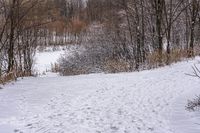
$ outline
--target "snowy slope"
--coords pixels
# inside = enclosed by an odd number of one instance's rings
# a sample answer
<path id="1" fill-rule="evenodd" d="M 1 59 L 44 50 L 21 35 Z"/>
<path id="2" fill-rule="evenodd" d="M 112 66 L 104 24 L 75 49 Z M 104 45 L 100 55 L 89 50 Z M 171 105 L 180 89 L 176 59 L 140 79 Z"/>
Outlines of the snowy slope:
<path id="1" fill-rule="evenodd" d="M 185 107 L 187 100 L 195 95 L 200 94 L 200 90 L 199 86 L 200 82 L 198 79 L 185 75 L 185 73 L 192 73 L 191 65 L 195 64 L 199 64 L 199 58 L 197 58 L 192 61 L 178 63 L 170 66 L 149 71 L 115 74 L 98 74 L 77 76 L 61 77 L 35 77 L 26 78 L 15 83 L 4 86 L 2 90 L 0 90 L 0 133 L 79 133 L 200 133 L 200 126 L 196 123 L 200 123 L 200 118 L 198 113 L 196 114 L 185 111 Z"/>
<path id="2" fill-rule="evenodd" d="M 40 74 L 38 75 L 48 74 L 51 70 L 52 65 L 55 65 L 53 64 L 58 63 L 59 58 L 62 56 L 68 57 L 69 56 L 73 56 L 74 52 L 82 52 L 84 50 L 83 46 L 73 45 L 68 45 L 70 46 L 65 46 L 61 47 L 61 46 L 56 48 L 57 50 L 55 51 L 54 52 L 52 47 L 47 47 L 44 51 L 46 52 L 43 52 L 37 51 L 35 57 L 35 62 L 34 69 L 35 73 Z"/>
<path id="3" fill-rule="evenodd" d="M 51 69 L 51 65 L 57 63 L 57 62 L 61 55 L 65 53 L 65 51 L 64 50 L 60 50 L 58 51 L 53 51 L 55 52 L 50 51 L 44 52 L 37 52 L 36 55 L 35 60 L 36 60 L 34 69 L 36 70 L 34 71 L 40 74 L 45 74 L 45 73 L 50 71 Z"/>

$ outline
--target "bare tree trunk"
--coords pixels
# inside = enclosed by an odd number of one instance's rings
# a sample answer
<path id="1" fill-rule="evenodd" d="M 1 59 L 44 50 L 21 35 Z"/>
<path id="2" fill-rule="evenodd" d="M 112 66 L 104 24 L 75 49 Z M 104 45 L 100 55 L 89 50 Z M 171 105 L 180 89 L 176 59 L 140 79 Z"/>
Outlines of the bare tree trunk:
<path id="1" fill-rule="evenodd" d="M 155 21 L 156 29 L 156 39 L 157 37 L 156 42 L 157 40 L 156 47 L 156 51 L 158 52 L 159 60 L 158 59 L 159 65 L 162 65 L 162 60 L 163 44 L 162 28 L 163 22 L 163 10 L 164 0 L 154 0 L 153 2 L 152 0 L 152 4 L 154 11 L 155 9 L 155 17 L 156 23 Z"/>
<path id="2" fill-rule="evenodd" d="M 167 56 L 166 64 L 168 65 L 170 61 L 170 57 L 171 49 L 170 49 L 171 35 L 172 21 L 173 17 L 172 19 L 173 15 L 172 7 L 173 5 L 172 0 L 170 0 L 169 3 L 169 10 L 167 9 L 167 5 L 165 1 L 164 2 L 164 10 L 166 22 L 166 32 L 167 46 L 166 48 Z"/>
<path id="3" fill-rule="evenodd" d="M 144 63 L 146 59 L 145 44 L 145 28 L 144 15 L 145 17 L 144 12 L 144 0 L 139 0 L 141 1 L 140 5 L 141 3 L 141 18 L 142 16 L 141 20 L 142 18 L 141 22 L 142 20 L 141 24 L 142 22 L 142 26 L 141 29 L 142 27 L 141 40 L 141 46 L 142 60 L 143 64 Z"/>
<path id="4" fill-rule="evenodd" d="M 135 23 L 136 37 L 136 60 L 135 69 L 138 70 L 139 70 L 141 55 L 141 40 L 140 25 L 140 20 L 138 8 L 135 0 L 134 2 L 135 8 L 134 6 L 135 10 Z"/>
<path id="5" fill-rule="evenodd" d="M 130 42 L 133 48 L 134 49 L 133 38 L 133 34 L 131 26 L 131 22 L 129 21 L 131 21 L 129 15 L 128 6 L 127 8 L 128 4 L 127 6 L 127 1 L 125 0 L 121 1 L 123 2 L 122 5 L 123 3 L 123 7 L 126 13 L 126 18 L 128 25 L 128 29 L 130 40 Z M 134 69 L 133 68 L 133 58 L 131 59 L 130 70 Z M 135 53 L 133 50 L 134 55 Z"/>
<path id="6" fill-rule="evenodd" d="M 10 32 L 9 41 L 8 56 L 8 73 L 12 71 L 14 68 L 13 69 L 14 65 L 14 42 L 15 26 L 15 14 L 14 14 L 15 12 L 16 0 L 12 0 L 12 3 L 10 13 Z"/>
<path id="7" fill-rule="evenodd" d="M 189 50 L 188 57 L 193 57 L 194 55 L 194 42 L 195 36 L 194 38 L 195 34 L 194 32 L 195 28 L 196 22 L 199 10 L 199 1 L 197 0 L 192 0 L 192 4 L 191 7 L 192 5 L 191 9 L 192 7 L 191 12 L 191 22 L 190 33 L 190 37 Z"/>

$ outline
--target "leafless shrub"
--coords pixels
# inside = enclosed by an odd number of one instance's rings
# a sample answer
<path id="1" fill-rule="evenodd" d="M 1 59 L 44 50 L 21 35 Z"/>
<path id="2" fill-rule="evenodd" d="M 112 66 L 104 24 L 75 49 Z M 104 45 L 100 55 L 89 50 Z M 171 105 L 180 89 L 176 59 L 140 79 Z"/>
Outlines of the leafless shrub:
<path id="1" fill-rule="evenodd" d="M 83 53 L 75 52 L 73 56 L 69 57 L 64 57 L 66 56 L 61 57 L 59 61 L 59 71 L 61 75 L 75 75 L 84 74 L 100 72 L 102 71 L 102 66 L 104 61 L 107 56 L 108 58 L 108 54 L 107 50 L 103 49 L 99 49 L 99 47 L 93 47 L 89 46 L 91 47 L 87 47 L 85 51 Z"/>
<path id="2" fill-rule="evenodd" d="M 193 67 L 192 65 L 193 73 L 191 74 L 185 74 L 187 75 L 195 77 L 200 78 L 200 72 L 199 68 L 195 65 Z"/>
<path id="3" fill-rule="evenodd" d="M 162 63 L 159 62 L 160 57 L 158 56 L 160 56 L 159 52 L 156 51 L 148 54 L 147 57 L 146 67 L 149 69 L 154 68 L 156 68 L 160 66 L 170 65 L 170 64 L 178 62 L 185 58 L 187 58 L 187 50 L 181 49 L 175 49 L 171 50 L 171 52 L 169 56 L 166 52 L 163 52 L 161 56 L 162 56 Z"/>
<path id="4" fill-rule="evenodd" d="M 129 71 L 130 69 L 130 63 L 125 61 L 126 60 L 120 60 L 108 59 L 104 64 L 104 71 L 110 73 L 125 72 Z"/>
<path id="5" fill-rule="evenodd" d="M 13 71 L 0 77 L 0 84 L 4 84 L 8 82 L 16 80 L 15 81 L 17 80 L 17 76 L 15 71 Z"/>
<path id="6" fill-rule="evenodd" d="M 191 111 L 195 111 L 200 109 L 200 96 L 197 96 L 195 99 L 191 100 L 189 100 L 187 105 L 186 108 L 187 110 Z"/>
<path id="7" fill-rule="evenodd" d="M 191 111 L 195 111 L 200 109 L 200 96 L 196 96 L 196 98 L 192 100 L 189 100 L 187 105 L 186 108 L 187 110 Z M 195 77 L 200 78 L 200 72 L 199 68 L 195 65 L 191 68 L 193 69 L 193 74 L 186 74 L 193 77 Z"/>

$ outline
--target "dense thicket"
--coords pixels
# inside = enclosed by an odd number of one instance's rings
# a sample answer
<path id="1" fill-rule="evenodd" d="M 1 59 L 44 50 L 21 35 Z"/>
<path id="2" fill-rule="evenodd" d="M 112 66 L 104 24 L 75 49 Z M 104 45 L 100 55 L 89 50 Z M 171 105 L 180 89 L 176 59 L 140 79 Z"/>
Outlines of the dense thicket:
<path id="1" fill-rule="evenodd" d="M 192 1 L 184 0 L 113 0 L 87 0 L 85 8 L 86 10 L 86 16 L 80 21 L 87 21 L 88 27 L 90 28 L 89 32 L 86 30 L 83 38 L 89 38 L 89 42 L 85 41 L 87 45 L 92 45 L 96 47 L 93 51 L 109 51 L 102 55 L 101 54 L 97 55 L 98 52 L 92 53 L 92 49 L 88 49 L 87 53 L 83 53 L 81 59 L 73 59 L 70 63 L 66 61 L 62 61 L 61 64 L 62 71 L 71 67 L 66 64 L 77 64 L 77 66 L 82 66 L 81 62 L 89 60 L 93 60 L 93 67 L 89 67 L 93 70 L 97 66 L 103 70 L 114 72 L 117 71 L 128 71 L 144 69 L 165 65 L 179 60 L 183 57 L 192 57 L 199 52 L 199 37 L 200 23 L 199 0 L 190 0 Z M 93 58 L 94 55 L 98 56 L 105 62 L 97 63 L 99 59 Z M 99 30 L 101 28 L 101 32 L 94 32 Z M 79 60 L 80 63 L 75 62 Z M 91 34 L 91 28 L 93 32 Z"/>

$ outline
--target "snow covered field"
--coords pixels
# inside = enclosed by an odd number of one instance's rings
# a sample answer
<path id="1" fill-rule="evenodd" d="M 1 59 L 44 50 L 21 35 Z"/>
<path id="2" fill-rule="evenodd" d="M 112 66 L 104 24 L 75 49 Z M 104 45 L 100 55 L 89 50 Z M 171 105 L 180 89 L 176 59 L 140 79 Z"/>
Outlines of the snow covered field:
<path id="1" fill-rule="evenodd" d="M 40 74 L 44 74 L 49 71 L 51 70 L 51 66 L 53 63 L 53 66 L 55 62 L 56 63 L 60 56 L 66 52 L 64 50 L 60 50 L 58 51 L 53 51 L 55 52 L 50 51 L 46 52 L 40 52 L 36 53 L 36 59 L 35 68 L 34 68 L 36 72 Z"/>
<path id="2" fill-rule="evenodd" d="M 3 87 L 0 91 L 0 133 L 85 133 L 200 133 L 200 113 L 189 112 L 185 110 L 185 107 L 188 99 L 192 99 L 196 95 L 200 94 L 200 80 L 186 75 L 184 74 L 193 72 L 191 66 L 195 64 L 199 65 L 200 58 L 195 59 L 190 61 L 186 61 L 162 68 L 148 71 L 116 74 L 95 74 L 78 76 L 60 77 L 61 76 L 53 77 L 49 76 L 43 77 L 32 77 L 21 79 L 18 82 L 9 84 Z"/>
<path id="3" fill-rule="evenodd" d="M 45 52 L 41 52 L 37 51 L 36 53 L 35 60 L 34 70 L 37 74 L 42 75 L 49 73 L 51 70 L 52 65 L 55 65 L 53 64 L 58 63 L 59 58 L 64 55 L 69 56 L 74 56 L 72 55 L 76 52 L 80 52 L 84 50 L 84 48 L 80 46 L 75 45 L 73 46 L 69 46 L 71 45 L 64 47 L 56 47 L 57 51 L 56 49 L 54 52 L 52 47 L 48 47 L 43 51 Z"/>

